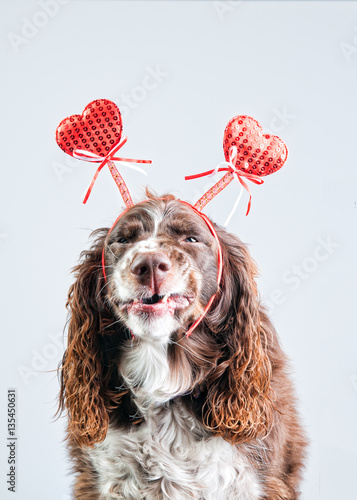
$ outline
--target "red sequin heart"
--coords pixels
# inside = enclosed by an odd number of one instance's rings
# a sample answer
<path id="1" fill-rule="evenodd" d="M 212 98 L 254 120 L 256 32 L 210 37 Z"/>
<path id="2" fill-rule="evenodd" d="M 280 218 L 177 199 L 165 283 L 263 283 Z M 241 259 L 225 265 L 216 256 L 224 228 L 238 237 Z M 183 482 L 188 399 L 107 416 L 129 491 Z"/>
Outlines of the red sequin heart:
<path id="1" fill-rule="evenodd" d="M 228 162 L 230 158 L 230 148 L 236 145 L 237 151 L 235 166 L 237 169 L 247 173 L 259 176 L 265 176 L 273 173 L 281 168 L 284 164 L 287 158 L 288 151 L 286 145 L 279 137 L 268 134 L 264 134 L 261 125 L 254 119 L 248 116 L 243 115 L 232 118 L 227 125 L 224 134 L 224 140 L 223 145 L 226 161 Z"/>
<path id="2" fill-rule="evenodd" d="M 120 111 L 114 103 L 108 100 L 102 99 L 98 99 L 87 105 L 81 115 L 73 115 L 61 121 L 56 130 L 56 140 L 61 149 L 72 156 L 75 149 L 87 150 L 98 155 L 103 157 L 107 155 L 111 149 L 120 142 L 122 131 L 122 123 Z"/>

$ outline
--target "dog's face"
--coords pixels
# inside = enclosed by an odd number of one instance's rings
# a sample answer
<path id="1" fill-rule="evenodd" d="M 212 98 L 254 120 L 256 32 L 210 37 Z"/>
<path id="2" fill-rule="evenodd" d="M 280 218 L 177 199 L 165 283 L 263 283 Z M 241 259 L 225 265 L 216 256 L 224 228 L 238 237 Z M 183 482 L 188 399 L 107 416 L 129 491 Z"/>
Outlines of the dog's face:
<path id="1" fill-rule="evenodd" d="M 200 315 L 211 296 L 217 291 L 217 243 L 205 222 L 188 206 L 176 200 L 156 200 L 146 201 L 131 208 L 119 218 L 113 229 L 106 238 L 104 251 L 109 298 L 117 315 L 136 336 L 167 340 L 173 331 L 181 327 L 186 329 Z"/>

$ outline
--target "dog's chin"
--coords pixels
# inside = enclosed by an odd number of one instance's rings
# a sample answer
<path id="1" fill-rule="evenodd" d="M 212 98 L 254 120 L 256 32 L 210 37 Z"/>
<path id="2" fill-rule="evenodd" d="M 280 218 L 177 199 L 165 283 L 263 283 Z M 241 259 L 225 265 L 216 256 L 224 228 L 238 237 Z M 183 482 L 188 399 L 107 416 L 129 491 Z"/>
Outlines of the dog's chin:
<path id="1" fill-rule="evenodd" d="M 178 328 L 180 324 L 177 318 L 170 314 L 156 315 L 143 313 L 145 314 L 129 314 L 125 322 L 127 326 L 131 331 L 135 337 L 145 340 L 150 340 L 168 342 L 173 332 Z"/>

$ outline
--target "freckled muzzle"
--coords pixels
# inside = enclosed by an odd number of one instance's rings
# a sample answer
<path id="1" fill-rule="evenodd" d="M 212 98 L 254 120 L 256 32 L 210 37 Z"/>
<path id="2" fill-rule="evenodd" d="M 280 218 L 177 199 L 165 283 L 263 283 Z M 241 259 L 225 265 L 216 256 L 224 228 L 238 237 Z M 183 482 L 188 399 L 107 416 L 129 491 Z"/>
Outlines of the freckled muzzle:
<path id="1" fill-rule="evenodd" d="M 171 261 L 165 253 L 159 254 L 155 253 L 137 257 L 131 264 L 130 270 L 132 274 L 143 281 L 146 285 L 156 279 L 160 282 L 165 279 L 166 275 L 171 270 Z M 133 301 L 129 304 L 125 304 L 129 312 L 155 312 L 156 315 L 166 314 L 168 309 L 173 312 L 177 309 L 182 309 L 188 306 L 194 297 L 186 296 L 175 297 L 174 295 L 168 297 L 155 294 L 159 297 L 152 303 L 146 303 L 142 300 Z M 221 281 L 223 264 L 222 257 L 222 248 L 217 234 L 213 225 L 206 215 L 198 210 L 189 203 L 181 200 L 177 200 L 195 212 L 205 223 L 217 243 L 217 291 Z M 211 296 L 202 313 L 192 324 L 186 332 L 187 337 L 191 335 L 193 331 L 204 318 L 211 306 L 216 295 L 216 293 Z M 106 283 L 107 279 L 105 268 L 105 248 L 103 248 L 102 255 L 102 271 Z M 112 232 L 118 221 L 131 207 L 127 207 L 117 218 L 108 233 L 108 235 Z M 145 200 L 137 204 L 143 204 L 148 200 Z"/>

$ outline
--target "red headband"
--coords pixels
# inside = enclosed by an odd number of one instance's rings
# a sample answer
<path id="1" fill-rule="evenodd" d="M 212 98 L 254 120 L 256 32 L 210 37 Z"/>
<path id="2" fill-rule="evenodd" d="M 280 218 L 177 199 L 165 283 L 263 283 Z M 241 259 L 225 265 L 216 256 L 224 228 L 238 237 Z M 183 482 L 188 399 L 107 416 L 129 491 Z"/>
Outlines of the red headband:
<path id="1" fill-rule="evenodd" d="M 183 200 L 177 200 L 190 208 L 201 217 L 216 240 L 218 245 L 217 266 L 217 290 L 221 282 L 223 266 L 221 245 L 217 234 L 212 223 L 202 211 L 205 206 L 235 178 L 249 194 L 249 201 L 246 215 L 248 215 L 251 205 L 251 194 L 246 179 L 258 185 L 264 182 L 261 177 L 268 175 L 280 169 L 286 161 L 287 155 L 287 147 L 279 137 L 263 133 L 262 128 L 258 122 L 252 118 L 244 115 L 235 117 L 230 120 L 225 129 L 223 146 L 226 161 L 220 163 L 215 169 L 184 177 L 188 180 L 215 174 L 223 171 L 228 172 L 193 205 Z M 56 140 L 61 149 L 75 158 L 92 162 L 100 162 L 83 202 L 85 204 L 101 169 L 107 164 L 112 176 L 118 187 L 127 208 L 119 215 L 108 233 L 110 234 L 117 222 L 134 204 L 127 187 L 122 177 L 115 166 L 114 161 L 137 163 L 151 163 L 151 160 L 138 160 L 114 157 L 114 154 L 124 145 L 127 140 L 125 136 L 121 137 L 122 133 L 122 123 L 120 111 L 114 103 L 108 100 L 100 99 L 88 104 L 81 115 L 73 115 L 63 120 L 56 129 Z M 186 336 L 190 336 L 193 331 L 204 318 L 216 297 L 216 292 L 209 300 L 203 312 L 194 322 L 186 332 Z M 103 247 L 102 256 L 102 268 L 105 281 L 107 280 L 105 269 L 105 256 Z M 233 214 L 240 200 L 240 194 L 226 224 Z"/>

